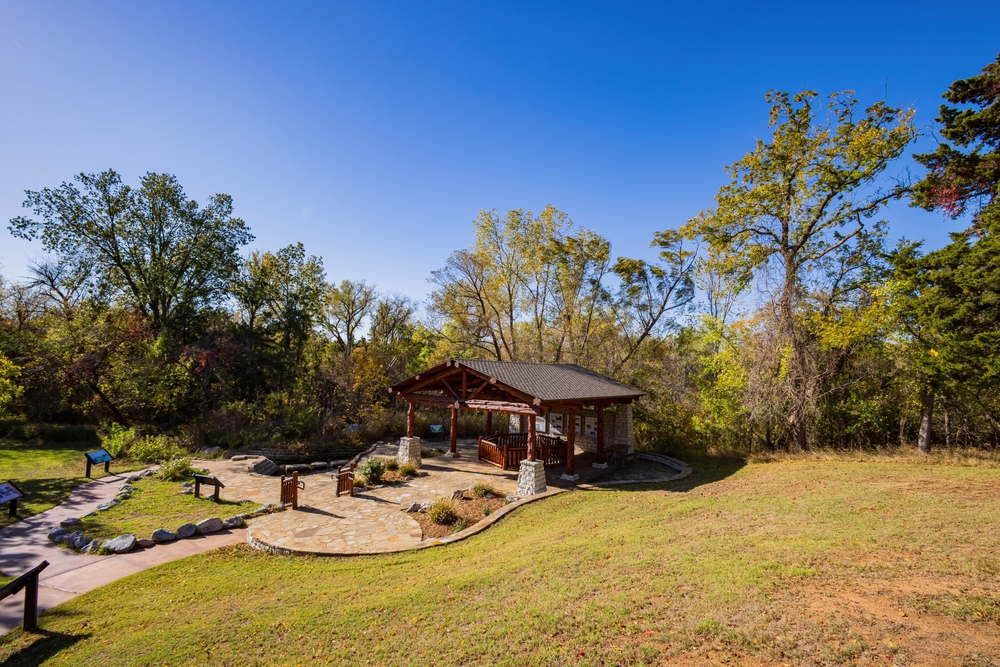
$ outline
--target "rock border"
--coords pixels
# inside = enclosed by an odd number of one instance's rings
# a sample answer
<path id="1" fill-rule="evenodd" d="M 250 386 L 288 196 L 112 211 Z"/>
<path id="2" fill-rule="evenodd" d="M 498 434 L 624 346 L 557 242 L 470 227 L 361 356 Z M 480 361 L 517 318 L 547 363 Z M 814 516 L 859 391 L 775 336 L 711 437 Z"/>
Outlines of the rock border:
<path id="1" fill-rule="evenodd" d="M 286 556 L 293 555 L 347 558 L 362 556 L 375 556 L 421 550 L 450 544 L 462 541 L 485 530 L 515 510 L 525 505 L 566 492 L 579 489 L 584 490 L 599 490 L 605 487 L 632 484 L 654 484 L 682 479 L 691 475 L 693 471 L 689 465 L 675 458 L 653 453 L 639 452 L 636 457 L 666 465 L 678 471 L 675 475 L 650 480 L 646 479 L 616 480 L 574 486 L 566 488 L 554 487 L 543 493 L 520 499 L 505 505 L 466 529 L 444 537 L 424 540 L 414 546 L 375 552 L 359 553 L 334 553 L 275 546 L 253 537 L 251 528 L 247 530 L 247 544 L 253 549 L 274 555 Z"/>

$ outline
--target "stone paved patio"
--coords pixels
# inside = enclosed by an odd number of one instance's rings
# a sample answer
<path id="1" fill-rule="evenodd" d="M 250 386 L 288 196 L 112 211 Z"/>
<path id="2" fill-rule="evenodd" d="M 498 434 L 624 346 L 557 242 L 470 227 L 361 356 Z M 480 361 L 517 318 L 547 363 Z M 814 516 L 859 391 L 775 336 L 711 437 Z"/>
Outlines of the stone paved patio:
<path id="1" fill-rule="evenodd" d="M 336 497 L 336 483 L 329 472 L 300 476 L 306 488 L 299 491 L 299 508 L 250 520 L 247 539 L 255 547 L 280 551 L 334 555 L 391 552 L 425 546 L 420 525 L 403 510 L 412 503 L 433 501 L 482 482 L 505 494 L 514 494 L 518 472 L 501 470 L 477 459 L 477 442 L 463 439 L 458 445 L 459 458 L 446 455 L 424 459 L 421 471 L 428 473 L 406 483 L 360 492 L 354 497 Z M 678 473 L 664 464 L 638 460 L 627 467 L 592 468 L 593 455 L 578 452 L 576 466 L 581 479 L 574 483 L 559 480 L 564 468 L 554 467 L 547 470 L 548 485 L 555 488 L 571 488 L 578 485 L 601 485 L 623 481 L 661 481 Z M 251 500 L 259 504 L 279 502 L 279 478 L 246 473 L 251 461 L 198 461 L 226 484 L 220 495 L 228 500 Z M 395 456 L 396 445 L 380 445 L 372 455 Z"/>

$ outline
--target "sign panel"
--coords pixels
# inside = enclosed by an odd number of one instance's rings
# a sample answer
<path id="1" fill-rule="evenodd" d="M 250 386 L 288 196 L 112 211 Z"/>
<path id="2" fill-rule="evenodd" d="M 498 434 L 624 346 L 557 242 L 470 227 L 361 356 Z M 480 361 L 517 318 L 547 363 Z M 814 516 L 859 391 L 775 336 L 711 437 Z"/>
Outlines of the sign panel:
<path id="1" fill-rule="evenodd" d="M 93 452 L 89 452 L 85 454 L 92 464 L 98 464 L 112 461 L 114 459 L 106 449 L 101 449 Z"/>
<path id="2" fill-rule="evenodd" d="M 4 483 L 0 483 L 0 504 L 2 504 L 23 497 L 23 495 L 12 482 L 6 482 Z"/>
<path id="3" fill-rule="evenodd" d="M 535 416 L 535 428 L 537 433 L 546 433 L 546 418 L 543 416 Z"/>
<path id="4" fill-rule="evenodd" d="M 436 424 L 432 424 L 429 428 L 431 434 L 444 434 L 444 425 Z"/>
<path id="5" fill-rule="evenodd" d="M 585 433 L 586 437 L 591 438 L 597 438 L 597 417 L 590 417 L 588 416 L 585 421 L 586 429 Z"/>
<path id="6" fill-rule="evenodd" d="M 556 435 L 563 435 L 564 419 L 564 415 L 561 413 L 551 413 L 549 419 L 549 429 L 551 434 Z"/>

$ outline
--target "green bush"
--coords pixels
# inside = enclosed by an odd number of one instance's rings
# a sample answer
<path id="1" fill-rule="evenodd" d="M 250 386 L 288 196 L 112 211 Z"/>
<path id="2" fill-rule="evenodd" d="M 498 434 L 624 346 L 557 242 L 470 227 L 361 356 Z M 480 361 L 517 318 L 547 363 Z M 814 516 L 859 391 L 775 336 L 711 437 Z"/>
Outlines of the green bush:
<path id="1" fill-rule="evenodd" d="M 489 516 L 492 512 L 491 508 L 487 505 L 483 507 L 482 512 L 482 513 L 484 517 Z"/>
<path id="2" fill-rule="evenodd" d="M 467 528 L 467 521 L 463 518 L 459 518 L 455 523 L 454 527 L 456 532 L 459 532 Z"/>
<path id="3" fill-rule="evenodd" d="M 102 447 L 108 451 L 111 455 L 117 458 L 125 456 L 129 448 L 138 438 L 138 436 L 135 428 L 126 428 L 116 423 L 112 423 L 107 428 L 107 434 L 101 434 L 101 441 Z"/>
<path id="4" fill-rule="evenodd" d="M 167 461 L 182 457 L 186 452 L 176 445 L 173 439 L 166 436 L 143 436 L 131 444 L 127 451 L 127 456 L 131 461 L 147 463 L 158 461 Z"/>
<path id="5" fill-rule="evenodd" d="M 483 498 L 487 494 L 499 495 L 493 487 L 485 483 L 479 482 L 472 487 L 471 492 L 476 498 Z"/>
<path id="6" fill-rule="evenodd" d="M 370 457 L 363 462 L 359 467 L 357 472 L 364 478 L 368 485 L 374 485 L 378 483 L 385 472 L 385 461 L 379 457 Z"/>
<path id="7" fill-rule="evenodd" d="M 158 472 L 158 477 L 167 481 L 182 481 L 193 478 L 194 474 L 203 472 L 202 470 L 192 467 L 190 458 L 175 458 L 164 463 Z"/>
<path id="8" fill-rule="evenodd" d="M 405 477 L 410 476 L 415 476 L 418 469 L 416 465 L 412 463 L 406 463 L 398 467 L 398 472 L 401 476 Z"/>
<path id="9" fill-rule="evenodd" d="M 454 501 L 448 498 L 440 498 L 434 502 L 428 511 L 428 515 L 432 522 L 443 525 L 454 523 L 458 518 Z"/>

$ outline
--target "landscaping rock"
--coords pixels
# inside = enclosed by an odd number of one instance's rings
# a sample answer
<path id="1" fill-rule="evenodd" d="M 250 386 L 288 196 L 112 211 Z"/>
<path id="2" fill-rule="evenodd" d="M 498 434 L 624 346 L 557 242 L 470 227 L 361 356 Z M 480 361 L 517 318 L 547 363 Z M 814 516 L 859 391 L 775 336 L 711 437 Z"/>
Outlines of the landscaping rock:
<path id="1" fill-rule="evenodd" d="M 177 534 L 166 529 L 161 528 L 156 530 L 152 533 L 151 538 L 154 542 L 161 543 L 165 543 L 173 541 L 177 538 Z"/>
<path id="2" fill-rule="evenodd" d="M 454 500 L 460 500 L 464 498 L 464 490 L 457 490 L 455 491 L 454 491 L 451 498 Z"/>
<path id="3" fill-rule="evenodd" d="M 205 534 L 215 532 L 223 528 L 223 524 L 222 520 L 216 517 L 205 519 L 196 524 L 197 532 L 201 534 Z"/>
<path id="4" fill-rule="evenodd" d="M 151 469 L 143 470 L 140 474 L 141 477 L 148 477 L 154 475 L 156 471 Z"/>
<path id="5" fill-rule="evenodd" d="M 419 512 L 424 513 L 426 513 L 431 508 L 432 504 L 431 502 L 423 502 L 420 507 Z"/>
<path id="6" fill-rule="evenodd" d="M 135 486 L 126 482 L 126 483 L 121 484 L 118 488 L 120 492 L 127 491 L 132 491 L 137 490 L 138 487 Z"/>
<path id="7" fill-rule="evenodd" d="M 67 529 L 76 527 L 82 525 L 82 521 L 80 518 L 72 517 L 64 520 L 60 522 L 60 526 Z"/>
<path id="8" fill-rule="evenodd" d="M 95 540 L 89 537 L 82 533 L 76 535 L 75 533 L 69 545 L 75 549 L 81 550 Z"/>
<path id="9" fill-rule="evenodd" d="M 418 471 L 416 474 L 416 475 L 421 477 L 423 476 L 427 476 L 429 473 L 425 471 Z"/>
<path id="10" fill-rule="evenodd" d="M 200 454 L 208 457 L 221 455 L 223 450 L 222 447 L 216 446 L 212 447 L 204 447 L 200 449 Z"/>
<path id="11" fill-rule="evenodd" d="M 252 500 L 247 499 L 243 499 L 236 501 L 238 505 L 239 504 L 248 504 L 253 502 Z"/>
<path id="12" fill-rule="evenodd" d="M 125 534 L 102 543 L 101 547 L 115 554 L 120 554 L 127 553 L 135 548 L 137 541 L 135 536 L 131 534 Z"/>
<path id="13" fill-rule="evenodd" d="M 59 542 L 61 537 L 70 532 L 64 528 L 60 527 L 55 527 L 50 530 L 47 535 L 48 539 L 54 542 Z"/>
<path id="14" fill-rule="evenodd" d="M 315 469 L 324 469 L 329 467 L 329 464 L 326 462 L 314 462 L 309 464 L 310 468 Z"/>
<path id="15" fill-rule="evenodd" d="M 192 482 L 186 482 L 182 483 L 182 488 L 192 488 L 194 487 L 194 483 Z"/>
<path id="16" fill-rule="evenodd" d="M 312 468 L 307 464 L 291 464 L 284 466 L 284 470 L 286 475 L 290 475 L 295 472 L 304 473 L 312 472 Z"/>
<path id="17" fill-rule="evenodd" d="M 194 493 L 194 489 L 190 488 L 186 488 L 181 491 L 182 495 L 193 495 Z"/>
<path id="18" fill-rule="evenodd" d="M 412 476 L 409 475 L 404 478 L 404 482 L 409 482 L 413 480 L 413 476 Z"/>
<path id="19" fill-rule="evenodd" d="M 127 492 L 120 492 L 116 497 L 120 500 L 126 500 L 131 498 L 131 493 Z"/>
<path id="20" fill-rule="evenodd" d="M 136 541 L 137 546 L 144 549 L 152 548 L 156 544 L 154 540 L 146 538 L 143 538 Z"/>
<path id="21" fill-rule="evenodd" d="M 486 499 L 494 499 L 498 496 L 490 492 L 486 492 L 483 497 Z"/>
<path id="22" fill-rule="evenodd" d="M 225 529 L 229 529 L 240 528 L 244 527 L 245 523 L 241 516 L 234 516 L 224 520 L 222 523 L 222 527 Z"/>
<path id="23" fill-rule="evenodd" d="M 177 529 L 176 534 L 177 538 L 187 538 L 193 535 L 197 532 L 197 528 L 195 524 L 191 523 L 188 523 L 181 526 Z"/>
<path id="24" fill-rule="evenodd" d="M 113 505 L 112 503 L 106 503 L 98 505 L 96 509 L 99 511 L 106 511 L 110 509 L 114 506 Z"/>
<path id="25" fill-rule="evenodd" d="M 83 553 L 95 553 L 101 548 L 101 544 L 99 540 L 93 540 L 88 544 L 81 549 Z"/>
<path id="26" fill-rule="evenodd" d="M 142 479 L 142 475 L 140 473 L 136 473 L 131 475 L 127 478 L 127 482 L 137 482 L 141 480 Z"/>
<path id="27" fill-rule="evenodd" d="M 269 476 L 279 472 L 279 467 L 272 461 L 265 457 L 253 463 L 248 469 L 249 471 L 255 473 Z"/>
<path id="28" fill-rule="evenodd" d="M 121 499 L 115 498 L 108 502 L 109 505 L 114 506 L 118 505 L 121 503 Z"/>
<path id="29" fill-rule="evenodd" d="M 406 510 L 407 513 L 412 513 L 419 512 L 422 506 L 421 503 L 413 502 Z"/>
<path id="30" fill-rule="evenodd" d="M 98 515 L 96 511 L 92 511 L 82 515 L 81 519 L 82 518 L 90 518 Z"/>
<path id="31" fill-rule="evenodd" d="M 510 503 L 515 502 L 520 499 L 519 498 L 519 497 L 515 495 L 507 495 L 505 501 L 506 499 L 506 503 Z"/>
<path id="32" fill-rule="evenodd" d="M 242 461 L 247 460 L 253 458 L 257 458 L 252 455 L 242 454 L 238 454 L 240 455 L 235 455 L 231 457 L 231 461 Z"/>

